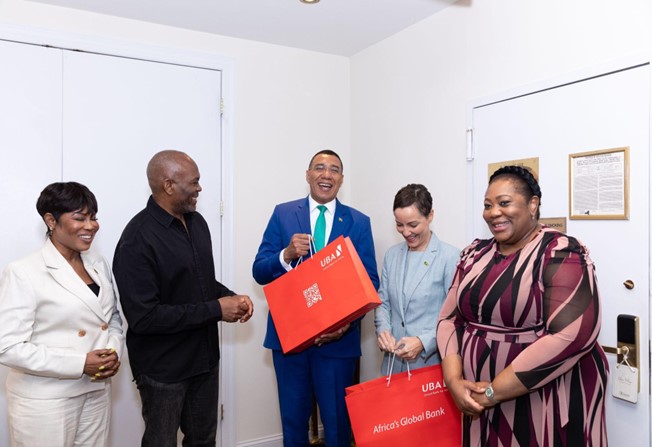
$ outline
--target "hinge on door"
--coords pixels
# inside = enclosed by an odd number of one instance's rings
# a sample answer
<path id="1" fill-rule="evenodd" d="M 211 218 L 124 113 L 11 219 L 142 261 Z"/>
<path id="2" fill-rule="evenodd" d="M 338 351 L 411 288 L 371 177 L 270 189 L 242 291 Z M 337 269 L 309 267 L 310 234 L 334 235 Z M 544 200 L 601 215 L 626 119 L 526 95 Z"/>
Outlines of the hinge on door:
<path id="1" fill-rule="evenodd" d="M 224 113 L 224 99 L 222 98 L 220 98 L 220 115 L 223 115 Z"/>
<path id="2" fill-rule="evenodd" d="M 222 201 L 220 201 L 220 217 L 223 217 L 224 215 L 224 202 Z"/>
<path id="3" fill-rule="evenodd" d="M 224 406 L 225 405 L 221 404 L 220 409 L 220 420 L 223 421 L 224 419 Z"/>
<path id="4" fill-rule="evenodd" d="M 466 131 L 466 147 L 467 153 L 466 157 L 467 161 L 473 161 L 474 159 L 473 142 L 473 129 L 471 128 L 467 128 Z"/>

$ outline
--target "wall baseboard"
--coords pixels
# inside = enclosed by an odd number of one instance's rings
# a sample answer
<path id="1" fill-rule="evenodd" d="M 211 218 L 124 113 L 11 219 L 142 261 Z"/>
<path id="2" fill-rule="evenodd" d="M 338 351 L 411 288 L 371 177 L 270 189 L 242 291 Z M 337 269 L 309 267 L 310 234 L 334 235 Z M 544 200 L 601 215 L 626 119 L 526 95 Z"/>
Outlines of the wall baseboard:
<path id="1" fill-rule="evenodd" d="M 237 447 L 283 447 L 283 439 L 282 434 L 278 434 L 271 436 L 251 440 L 237 444 Z"/>
<path id="2" fill-rule="evenodd" d="M 282 433 L 270 436 L 256 439 L 250 440 L 243 442 L 237 444 L 237 447 L 283 447 L 283 440 Z M 323 439 L 324 435 L 323 426 L 319 424 L 318 431 L 318 436 Z"/>

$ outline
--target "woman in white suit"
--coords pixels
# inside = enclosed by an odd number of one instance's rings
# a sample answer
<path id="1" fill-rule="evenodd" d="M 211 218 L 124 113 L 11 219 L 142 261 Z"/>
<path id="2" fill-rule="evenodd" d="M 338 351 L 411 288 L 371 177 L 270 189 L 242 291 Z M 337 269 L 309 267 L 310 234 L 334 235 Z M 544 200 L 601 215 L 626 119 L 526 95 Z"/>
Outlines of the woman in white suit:
<path id="1" fill-rule="evenodd" d="M 397 230 L 405 240 L 389 249 L 385 254 L 379 292 L 382 303 L 375 311 L 375 323 L 378 347 L 385 352 L 382 370 L 384 374 L 388 373 L 389 354 L 393 352 L 396 356 L 393 372 L 406 371 L 408 362 L 411 370 L 439 363 L 436 339 L 436 327 L 441 306 L 452 282 L 460 252 L 454 247 L 438 239 L 430 227 L 434 214 L 431 194 L 424 185 L 410 184 L 399 190 L 394 199 L 393 209 Z"/>
<path id="2" fill-rule="evenodd" d="M 96 218 L 97 203 L 93 193 L 84 186 L 74 182 L 51 184 L 43 190 L 37 202 L 37 210 L 47 226 L 47 240 L 40 251 L 8 265 L 0 278 L 0 363 L 11 368 L 6 381 L 7 408 L 12 446 L 40 446 L 57 447 L 78 446 L 99 447 L 108 446 L 111 405 L 110 378 L 118 372 L 123 341 L 122 323 L 117 307 L 117 299 L 110 268 L 102 257 L 88 251 L 99 226 Z"/>

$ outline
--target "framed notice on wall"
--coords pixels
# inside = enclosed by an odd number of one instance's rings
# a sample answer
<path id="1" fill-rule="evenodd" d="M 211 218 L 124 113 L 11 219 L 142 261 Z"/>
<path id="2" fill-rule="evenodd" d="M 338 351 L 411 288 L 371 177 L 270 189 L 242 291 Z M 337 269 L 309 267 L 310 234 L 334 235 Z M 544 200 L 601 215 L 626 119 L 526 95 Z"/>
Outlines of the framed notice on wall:
<path id="1" fill-rule="evenodd" d="M 629 215 L 629 147 L 618 148 L 571 154 L 569 156 L 569 213 L 570 219 L 580 220 L 585 219 L 628 219 Z"/>

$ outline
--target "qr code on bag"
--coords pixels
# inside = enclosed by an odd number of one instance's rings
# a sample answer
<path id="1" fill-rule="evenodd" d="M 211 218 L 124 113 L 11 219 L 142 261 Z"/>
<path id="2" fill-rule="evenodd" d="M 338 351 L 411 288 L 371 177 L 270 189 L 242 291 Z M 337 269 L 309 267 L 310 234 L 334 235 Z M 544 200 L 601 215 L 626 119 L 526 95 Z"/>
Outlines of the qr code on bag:
<path id="1" fill-rule="evenodd" d="M 303 293 L 306 300 L 307 307 L 310 308 L 319 301 L 323 299 L 322 298 L 318 285 L 316 283 L 309 287 L 310 288 L 305 289 Z"/>

